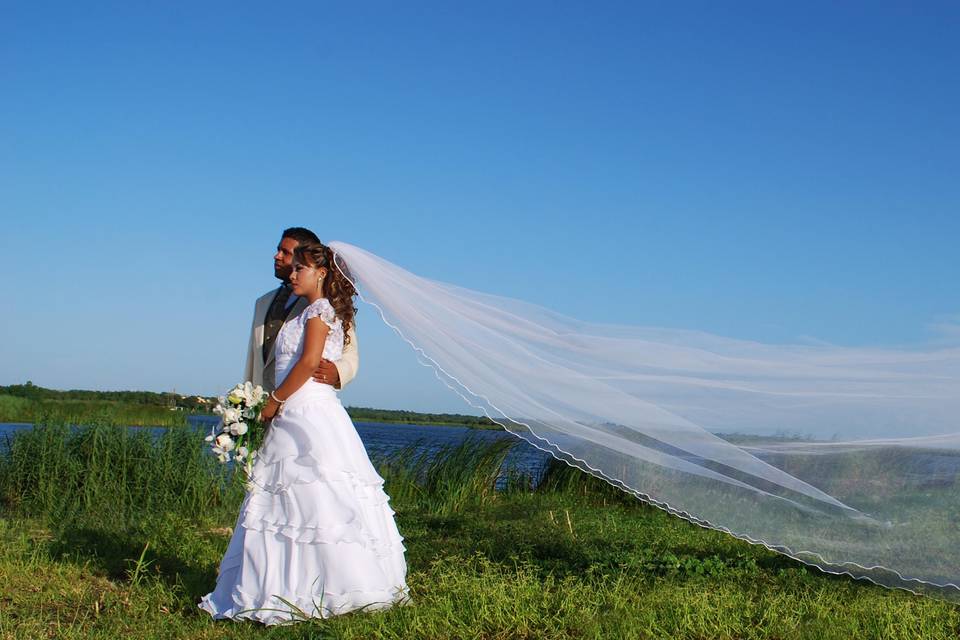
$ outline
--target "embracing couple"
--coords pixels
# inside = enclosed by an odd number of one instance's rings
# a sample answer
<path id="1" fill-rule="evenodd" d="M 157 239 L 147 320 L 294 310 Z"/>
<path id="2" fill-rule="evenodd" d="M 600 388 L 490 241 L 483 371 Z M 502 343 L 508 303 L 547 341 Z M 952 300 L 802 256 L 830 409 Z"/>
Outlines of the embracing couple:
<path id="1" fill-rule="evenodd" d="M 351 382 L 358 369 L 358 349 L 354 323 L 356 290 L 344 267 L 335 265 L 333 251 L 307 229 L 297 227 L 284 230 L 274 258 L 274 275 L 283 283 L 256 301 L 244 379 L 263 386 L 270 396 L 261 416 L 271 424 L 254 465 L 249 489 L 241 506 L 233 535 L 219 567 L 216 588 L 198 604 L 215 618 L 251 619 L 270 625 L 301 617 L 328 617 L 359 609 L 371 610 L 409 602 L 404 548 L 382 482 L 335 390 Z"/>

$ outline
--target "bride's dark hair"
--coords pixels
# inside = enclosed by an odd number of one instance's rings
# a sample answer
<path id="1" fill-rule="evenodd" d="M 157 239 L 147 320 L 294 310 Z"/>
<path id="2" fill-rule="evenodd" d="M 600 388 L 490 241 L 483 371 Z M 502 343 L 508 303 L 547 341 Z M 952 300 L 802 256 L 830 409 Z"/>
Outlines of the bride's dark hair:
<path id="1" fill-rule="evenodd" d="M 298 245 L 294 250 L 294 259 L 298 262 L 317 268 L 325 268 L 328 272 L 323 284 L 323 295 L 328 299 L 342 323 L 343 327 L 345 344 L 349 343 L 350 338 L 348 332 L 352 325 L 357 311 L 353 299 L 357 292 L 349 277 L 349 272 L 341 257 L 335 264 L 334 251 L 322 243 L 309 242 Z"/>

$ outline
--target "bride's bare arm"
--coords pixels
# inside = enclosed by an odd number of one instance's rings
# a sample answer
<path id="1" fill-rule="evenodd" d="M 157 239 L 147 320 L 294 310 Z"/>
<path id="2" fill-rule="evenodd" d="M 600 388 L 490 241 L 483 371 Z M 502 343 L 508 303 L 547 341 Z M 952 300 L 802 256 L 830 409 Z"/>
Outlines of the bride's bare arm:
<path id="1" fill-rule="evenodd" d="M 307 320 L 305 327 L 303 352 L 281 385 L 273 392 L 273 396 L 283 402 L 287 399 L 310 379 L 313 372 L 320 364 L 326 339 L 329 332 L 329 326 L 319 317 L 314 317 Z M 263 410 L 262 415 L 263 419 L 271 419 L 275 414 L 280 405 L 272 396 Z"/>

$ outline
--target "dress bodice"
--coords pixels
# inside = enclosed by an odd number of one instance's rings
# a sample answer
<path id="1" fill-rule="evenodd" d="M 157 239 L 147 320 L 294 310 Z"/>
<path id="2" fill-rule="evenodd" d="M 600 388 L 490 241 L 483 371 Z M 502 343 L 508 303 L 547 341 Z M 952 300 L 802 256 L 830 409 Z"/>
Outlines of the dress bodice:
<path id="1" fill-rule="evenodd" d="M 295 318 L 284 323 L 279 332 L 275 346 L 276 385 L 279 386 L 302 354 L 306 322 L 313 317 L 320 317 L 330 328 L 324 345 L 323 358 L 334 362 L 340 359 L 343 351 L 344 335 L 341 319 L 337 317 L 333 307 L 327 298 L 319 298 L 307 307 Z"/>

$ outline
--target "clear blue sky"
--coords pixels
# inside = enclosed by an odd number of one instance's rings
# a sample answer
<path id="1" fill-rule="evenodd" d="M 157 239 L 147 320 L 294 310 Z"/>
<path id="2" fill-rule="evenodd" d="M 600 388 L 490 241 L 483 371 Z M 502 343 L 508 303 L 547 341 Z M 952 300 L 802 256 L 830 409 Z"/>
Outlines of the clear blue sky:
<path id="1" fill-rule="evenodd" d="M 308 225 L 324 239 L 353 242 L 426 276 L 529 300 L 590 320 L 692 328 L 768 342 L 815 338 L 841 344 L 906 344 L 938 340 L 956 329 L 960 312 L 960 82 L 960 5 L 954 2 L 641 3 L 499 2 L 451 3 L 70 3 L 6 2 L 0 20 L 0 332 L 0 385 L 25 381 L 57 388 L 145 389 L 213 394 L 239 380 L 254 298 L 273 286 L 271 256 L 282 227 Z M 411 353 L 364 307 L 359 318 L 362 373 L 343 397 L 348 404 L 457 411 L 462 404 L 416 365 Z"/>

